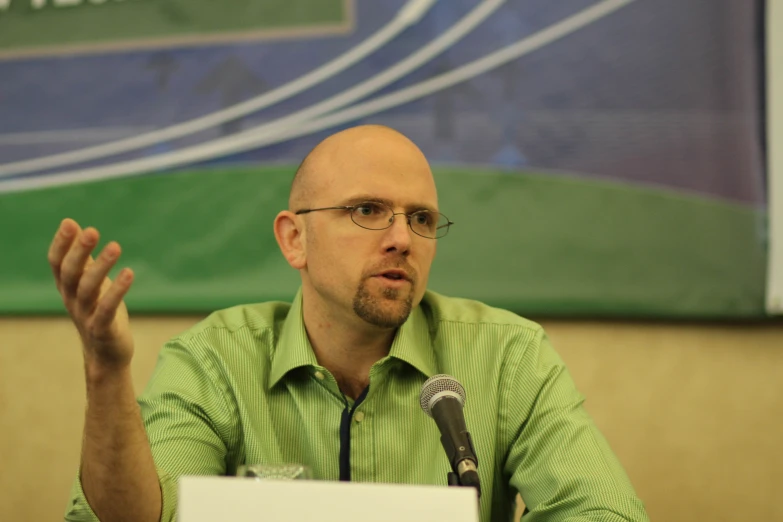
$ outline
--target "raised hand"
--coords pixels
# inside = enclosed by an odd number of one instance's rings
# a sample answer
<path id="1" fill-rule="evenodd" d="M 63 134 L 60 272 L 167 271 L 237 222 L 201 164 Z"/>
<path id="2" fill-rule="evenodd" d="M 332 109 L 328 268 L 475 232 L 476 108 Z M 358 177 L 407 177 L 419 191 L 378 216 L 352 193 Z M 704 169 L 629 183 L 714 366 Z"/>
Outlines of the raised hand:
<path id="1" fill-rule="evenodd" d="M 83 346 L 86 371 L 95 373 L 123 369 L 129 366 L 133 353 L 133 341 L 129 325 L 127 309 L 123 300 L 133 281 L 133 271 L 124 267 L 113 282 L 107 275 L 121 255 L 120 245 L 114 241 L 107 244 L 96 258 L 91 255 L 99 240 L 99 231 L 90 227 L 84 230 L 72 219 L 64 219 L 56 233 L 49 249 L 48 257 L 58 289 L 68 312 L 80 335 Z"/>

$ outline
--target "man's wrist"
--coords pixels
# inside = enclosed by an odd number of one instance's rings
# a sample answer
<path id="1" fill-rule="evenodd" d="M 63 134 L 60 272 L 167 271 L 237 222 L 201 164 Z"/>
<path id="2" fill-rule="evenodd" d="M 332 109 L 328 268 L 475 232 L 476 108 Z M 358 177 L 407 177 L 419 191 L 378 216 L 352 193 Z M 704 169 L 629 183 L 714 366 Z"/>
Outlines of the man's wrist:
<path id="1" fill-rule="evenodd" d="M 130 364 L 107 364 L 94 361 L 85 360 L 84 370 L 88 391 L 93 388 L 101 388 L 121 386 L 132 382 L 131 371 Z"/>

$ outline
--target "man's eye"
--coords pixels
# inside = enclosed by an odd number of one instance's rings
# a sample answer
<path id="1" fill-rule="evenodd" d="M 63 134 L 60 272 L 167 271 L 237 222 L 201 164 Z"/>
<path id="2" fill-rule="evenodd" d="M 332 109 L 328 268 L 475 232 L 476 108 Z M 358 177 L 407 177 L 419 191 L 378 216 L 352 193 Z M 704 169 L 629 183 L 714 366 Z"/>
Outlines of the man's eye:
<path id="1" fill-rule="evenodd" d="M 417 223 L 421 225 L 429 225 L 432 221 L 431 217 L 429 213 L 423 212 L 415 215 L 414 218 Z"/>
<path id="2" fill-rule="evenodd" d="M 371 203 L 366 203 L 356 207 L 356 212 L 363 216 L 369 216 L 380 213 L 380 207 Z"/>

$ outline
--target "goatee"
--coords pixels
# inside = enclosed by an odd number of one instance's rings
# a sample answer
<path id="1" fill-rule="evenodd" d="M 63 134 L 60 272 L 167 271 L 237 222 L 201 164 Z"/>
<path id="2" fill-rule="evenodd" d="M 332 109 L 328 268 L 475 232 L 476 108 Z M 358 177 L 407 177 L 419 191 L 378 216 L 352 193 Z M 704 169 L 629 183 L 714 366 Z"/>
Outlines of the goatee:
<path id="1" fill-rule="evenodd" d="M 370 324 L 384 328 L 396 328 L 402 325 L 407 319 L 412 309 L 413 297 L 412 287 L 408 292 L 407 298 L 401 299 L 401 289 L 385 287 L 382 291 L 380 297 L 371 294 L 367 286 L 367 279 L 364 279 L 358 288 L 353 300 L 353 309 L 358 316 Z"/>

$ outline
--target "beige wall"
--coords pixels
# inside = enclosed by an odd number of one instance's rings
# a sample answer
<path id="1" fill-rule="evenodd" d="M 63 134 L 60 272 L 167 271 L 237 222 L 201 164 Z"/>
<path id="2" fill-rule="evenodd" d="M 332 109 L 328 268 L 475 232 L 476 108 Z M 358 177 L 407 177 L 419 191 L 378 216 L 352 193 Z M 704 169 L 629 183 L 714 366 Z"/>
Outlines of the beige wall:
<path id="1" fill-rule="evenodd" d="M 783 504 L 778 498 L 783 489 L 783 325 L 739 326 L 543 321 L 587 399 L 586 404 L 629 473 L 654 522 L 783 520 Z M 71 325 L 63 318 L 27 319 L 0 318 L 0 521 L 60 521 L 78 460 L 84 399 L 79 348 Z M 191 318 L 133 318 L 137 347 L 134 371 L 139 389 L 151 373 L 158 347 L 164 340 L 198 320 Z"/>

